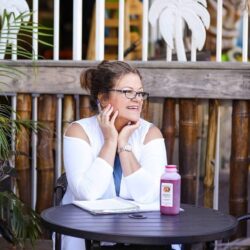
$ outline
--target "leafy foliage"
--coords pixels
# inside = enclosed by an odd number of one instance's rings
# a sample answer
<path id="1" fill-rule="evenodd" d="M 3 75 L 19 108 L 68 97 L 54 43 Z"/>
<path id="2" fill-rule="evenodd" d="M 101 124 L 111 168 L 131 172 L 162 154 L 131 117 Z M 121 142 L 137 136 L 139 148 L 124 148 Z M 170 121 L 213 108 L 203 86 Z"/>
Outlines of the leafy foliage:
<path id="1" fill-rule="evenodd" d="M 0 233 L 4 236 L 6 240 L 13 244 L 18 246 L 23 247 L 26 240 L 29 239 L 34 246 L 34 242 L 38 237 L 41 232 L 40 221 L 40 217 L 34 211 L 19 200 L 19 198 L 12 192 L 6 191 L 4 192 L 0 192 Z"/>
<path id="2" fill-rule="evenodd" d="M 38 43 L 48 46 L 53 46 L 43 41 L 43 37 L 52 36 L 51 29 L 31 22 L 32 13 L 28 12 L 20 13 L 18 14 L 13 12 L 7 13 L 6 9 L 0 15 L 0 59 L 4 59 L 6 55 L 8 57 L 15 55 L 20 58 L 27 59 L 37 59 L 32 46 L 31 41 L 34 34 L 37 36 Z M 26 240 L 29 239 L 33 245 L 36 238 L 37 239 L 41 233 L 40 218 L 38 214 L 30 208 L 25 205 L 12 191 L 4 191 L 0 193 L 0 234 L 8 241 L 14 245 L 23 247 Z M 14 139 L 12 135 L 18 133 L 22 127 L 35 131 L 42 128 L 37 124 L 28 120 L 20 120 L 17 115 L 17 119 L 11 119 L 14 112 L 11 107 L 5 104 L 0 104 L 0 188 L 2 182 L 8 177 L 16 177 L 16 172 L 14 168 L 10 166 L 10 162 L 9 160 L 12 154 L 22 153 L 20 152 L 12 152 L 10 142 Z M 0 85 L 5 85 L 4 78 L 10 78 L 15 79 L 24 74 L 23 72 L 5 64 L 3 60 L 0 60 Z"/>
<path id="3" fill-rule="evenodd" d="M 10 140 L 11 140 L 12 134 L 16 134 L 20 131 L 22 127 L 36 131 L 38 127 L 42 129 L 41 125 L 36 125 L 38 124 L 34 122 L 29 120 L 22 120 L 18 119 L 18 115 L 16 120 L 11 118 L 11 114 L 14 112 L 10 106 L 4 104 L 0 104 L 0 160 L 6 161 L 10 158 L 11 154 L 16 153 L 11 151 Z"/>
<path id="4" fill-rule="evenodd" d="M 1 84 L 3 85 L 6 83 L 1 79 L 8 78 L 16 79 L 25 73 L 9 65 L 4 64 L 4 63 L 1 59 L 3 59 L 7 56 L 9 59 L 12 55 L 18 57 L 22 59 L 38 59 L 43 57 L 36 55 L 31 43 L 32 39 L 40 44 L 51 47 L 54 47 L 49 43 L 45 42 L 44 39 L 48 37 L 53 37 L 52 29 L 38 24 L 31 21 L 30 20 L 33 14 L 29 12 L 25 12 L 15 16 L 14 12 L 8 13 L 4 10 L 2 17 L 0 12 L 0 91 L 1 91 Z"/>
<path id="5" fill-rule="evenodd" d="M 6 240 L 15 245 L 22 247 L 27 239 L 30 239 L 31 243 L 34 244 L 35 238 L 36 240 L 41 232 L 40 221 L 40 217 L 32 209 L 28 207 L 11 191 L 0 192 L 0 232 Z M 8 177 L 16 177 L 16 172 L 14 168 L 10 166 L 9 161 L 11 154 L 17 154 L 11 151 L 10 142 L 13 132 L 16 133 L 23 127 L 27 129 L 31 129 L 36 131 L 37 127 L 32 121 L 26 120 L 14 120 L 10 118 L 13 111 L 8 105 L 0 104 L 0 186 L 2 181 Z"/>
<path id="6" fill-rule="evenodd" d="M 0 16 L 0 58 L 4 59 L 4 55 L 10 55 L 15 54 L 22 58 L 27 59 L 34 58 L 34 51 L 31 42 L 32 38 L 37 39 L 38 43 L 47 46 L 52 47 L 52 45 L 44 41 L 43 37 L 44 38 L 53 36 L 52 32 L 51 34 L 52 29 L 32 22 L 30 20 L 32 16 L 32 13 L 21 13 L 15 17 L 14 12 L 8 13 L 4 10 L 3 17 Z"/>

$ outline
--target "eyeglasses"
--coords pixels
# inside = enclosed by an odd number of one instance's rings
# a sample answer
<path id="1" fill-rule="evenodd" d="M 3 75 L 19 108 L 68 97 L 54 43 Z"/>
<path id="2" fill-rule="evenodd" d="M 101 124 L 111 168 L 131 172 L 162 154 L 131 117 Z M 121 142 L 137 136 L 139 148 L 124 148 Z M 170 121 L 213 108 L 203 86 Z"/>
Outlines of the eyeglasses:
<path id="1" fill-rule="evenodd" d="M 149 97 L 149 93 L 140 91 L 138 92 L 133 90 L 125 89 L 111 89 L 108 91 L 113 91 L 117 92 L 122 93 L 124 94 L 126 98 L 131 99 L 137 98 L 135 97 L 137 96 L 143 100 L 145 100 Z"/>

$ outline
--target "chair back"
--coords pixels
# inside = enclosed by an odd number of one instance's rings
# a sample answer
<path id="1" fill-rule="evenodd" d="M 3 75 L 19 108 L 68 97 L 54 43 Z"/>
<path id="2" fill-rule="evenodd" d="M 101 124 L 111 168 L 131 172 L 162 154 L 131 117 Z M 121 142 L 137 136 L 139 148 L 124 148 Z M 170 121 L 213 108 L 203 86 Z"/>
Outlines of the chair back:
<path id="1" fill-rule="evenodd" d="M 68 184 L 67 180 L 66 173 L 64 173 L 57 179 L 56 184 L 54 188 L 54 204 L 55 206 L 59 206 L 61 203 L 63 197 L 67 189 Z"/>
<path id="2" fill-rule="evenodd" d="M 68 184 L 67 180 L 66 173 L 63 173 L 57 180 L 54 189 L 54 206 L 60 206 L 61 204 L 62 199 L 67 189 Z M 57 250 L 61 249 L 61 236 L 59 233 L 55 233 L 55 250 Z"/>

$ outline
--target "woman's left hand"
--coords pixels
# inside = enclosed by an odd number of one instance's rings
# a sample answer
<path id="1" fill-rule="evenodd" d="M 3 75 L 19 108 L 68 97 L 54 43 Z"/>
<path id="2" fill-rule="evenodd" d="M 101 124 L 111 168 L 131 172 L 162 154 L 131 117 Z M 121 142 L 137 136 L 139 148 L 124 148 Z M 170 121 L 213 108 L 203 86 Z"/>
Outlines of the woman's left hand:
<path id="1" fill-rule="evenodd" d="M 132 124 L 129 123 L 129 124 L 123 127 L 118 136 L 118 147 L 122 147 L 128 143 L 128 140 L 129 138 L 136 129 L 139 128 L 140 124 L 140 120 L 139 119 L 136 123 Z"/>

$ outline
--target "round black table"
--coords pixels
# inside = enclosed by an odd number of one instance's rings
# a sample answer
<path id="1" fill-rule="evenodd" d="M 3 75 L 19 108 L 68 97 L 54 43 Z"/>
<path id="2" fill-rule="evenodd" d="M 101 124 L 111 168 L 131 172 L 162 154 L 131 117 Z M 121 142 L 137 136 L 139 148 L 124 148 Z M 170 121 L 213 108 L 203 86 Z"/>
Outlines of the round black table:
<path id="1" fill-rule="evenodd" d="M 213 241 L 219 239 L 227 238 L 236 232 L 237 226 L 237 219 L 231 216 L 209 208 L 197 207 L 190 205 L 182 204 L 183 211 L 179 215 L 173 216 L 160 215 L 160 212 L 147 212 L 141 213 L 147 218 L 141 219 L 130 218 L 129 214 L 99 215 L 93 215 L 75 206 L 70 204 L 47 209 L 42 212 L 41 216 L 45 226 L 50 230 L 58 233 L 82 238 L 90 240 L 107 241 L 121 243 L 153 245 L 162 245 L 179 243 L 188 244 Z"/>

